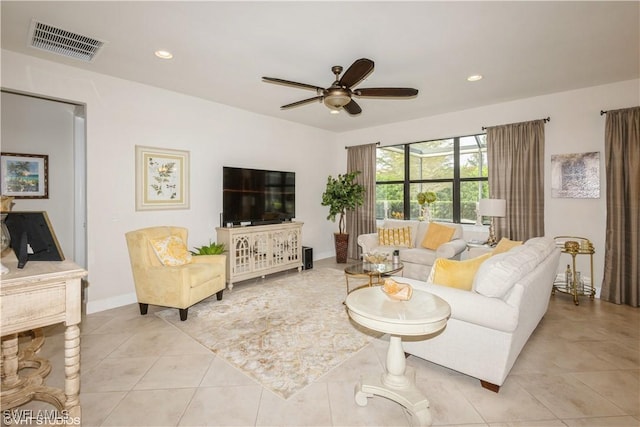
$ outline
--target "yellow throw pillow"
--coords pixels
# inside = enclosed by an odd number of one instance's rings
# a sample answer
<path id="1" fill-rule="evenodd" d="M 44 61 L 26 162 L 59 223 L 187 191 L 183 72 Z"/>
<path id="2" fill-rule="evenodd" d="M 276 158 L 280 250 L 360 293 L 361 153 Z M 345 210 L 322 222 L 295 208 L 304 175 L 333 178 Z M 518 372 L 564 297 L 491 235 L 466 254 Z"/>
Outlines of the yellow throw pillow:
<path id="1" fill-rule="evenodd" d="M 422 247 L 429 249 L 436 250 L 442 244 L 450 241 L 455 232 L 455 228 L 433 222 L 429 224 L 426 234 L 422 242 Z"/>
<path id="2" fill-rule="evenodd" d="M 187 247 L 180 237 L 176 236 L 170 236 L 162 239 L 152 239 L 151 244 L 161 263 L 166 266 L 177 266 L 187 264 L 192 261 L 192 256 L 188 250 Z"/>
<path id="3" fill-rule="evenodd" d="M 506 252 L 515 247 L 518 246 L 522 245 L 523 241 L 513 241 L 505 237 L 503 237 L 498 243 L 492 252 L 492 255 L 496 255 L 500 253 Z"/>
<path id="4" fill-rule="evenodd" d="M 401 228 L 378 228 L 379 245 L 384 246 L 409 247 L 408 248 L 412 247 L 411 231 L 411 227 L 403 227 Z"/>
<path id="5" fill-rule="evenodd" d="M 491 256 L 491 253 L 487 253 L 478 257 L 461 261 L 444 258 L 437 258 L 433 266 L 434 272 L 433 279 L 433 283 L 464 290 L 471 290 L 476 273 L 482 263 Z"/>

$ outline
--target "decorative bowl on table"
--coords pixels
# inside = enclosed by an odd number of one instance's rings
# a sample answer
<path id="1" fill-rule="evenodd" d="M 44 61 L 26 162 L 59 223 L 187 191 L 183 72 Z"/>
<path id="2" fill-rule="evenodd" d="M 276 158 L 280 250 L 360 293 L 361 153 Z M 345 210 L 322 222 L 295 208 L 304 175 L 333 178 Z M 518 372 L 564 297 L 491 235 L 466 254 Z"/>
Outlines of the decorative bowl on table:
<path id="1" fill-rule="evenodd" d="M 371 253 L 369 254 L 365 254 L 363 257 L 365 264 L 369 264 L 368 267 L 371 271 L 385 271 L 385 263 L 388 258 L 388 254 L 384 253 Z"/>
<path id="2" fill-rule="evenodd" d="M 389 298 L 394 301 L 406 301 L 412 298 L 412 289 L 411 285 L 404 283 L 397 282 L 390 278 L 384 279 L 384 283 L 381 289 L 385 294 Z"/>

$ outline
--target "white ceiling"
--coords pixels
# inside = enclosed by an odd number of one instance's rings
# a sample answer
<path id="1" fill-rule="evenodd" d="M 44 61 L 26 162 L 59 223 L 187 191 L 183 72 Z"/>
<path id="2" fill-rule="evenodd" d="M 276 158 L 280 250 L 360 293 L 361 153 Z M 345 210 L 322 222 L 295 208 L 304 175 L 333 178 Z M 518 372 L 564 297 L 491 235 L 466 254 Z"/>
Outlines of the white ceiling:
<path id="1" fill-rule="evenodd" d="M 2 48 L 211 100 L 238 108 L 337 132 L 379 125 L 539 95 L 620 81 L 640 78 L 640 2 L 522 2 L 360 2 L 274 2 L 270 1 L 252 2 L 178 2 L 1 1 Z M 356 58 L 371 58 L 376 64 L 374 72 L 357 87 L 414 87 L 421 91 L 416 99 L 357 99 L 364 112 L 358 116 L 330 115 L 325 105 L 313 103 L 289 110 L 280 110 L 279 106 L 315 96 L 315 92 L 261 82 L 262 75 L 327 87 L 333 82 L 332 65 L 341 65 L 346 69 Z M 108 42 L 92 64 L 27 47 L 28 29 L 32 19 Z M 157 59 L 152 53 L 158 49 L 169 49 L 175 56 L 170 62 Z M 474 83 L 466 82 L 467 75 L 482 74 L 485 79 Z"/>

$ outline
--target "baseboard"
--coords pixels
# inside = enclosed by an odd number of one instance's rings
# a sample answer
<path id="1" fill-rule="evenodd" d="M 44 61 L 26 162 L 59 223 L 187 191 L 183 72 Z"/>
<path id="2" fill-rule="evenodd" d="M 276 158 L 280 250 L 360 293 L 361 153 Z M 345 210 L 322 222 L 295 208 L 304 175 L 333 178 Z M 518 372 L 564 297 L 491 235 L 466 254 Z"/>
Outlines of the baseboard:
<path id="1" fill-rule="evenodd" d="M 131 293 L 93 301 L 88 301 L 86 305 L 86 314 L 90 314 L 99 312 L 135 303 L 137 302 L 137 298 L 135 292 Z"/>

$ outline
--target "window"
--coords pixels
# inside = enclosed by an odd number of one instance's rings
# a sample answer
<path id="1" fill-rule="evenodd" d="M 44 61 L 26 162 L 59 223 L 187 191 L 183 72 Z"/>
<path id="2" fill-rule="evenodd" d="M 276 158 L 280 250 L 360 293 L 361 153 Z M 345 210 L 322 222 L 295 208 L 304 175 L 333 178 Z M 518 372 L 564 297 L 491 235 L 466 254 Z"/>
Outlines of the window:
<path id="1" fill-rule="evenodd" d="M 462 223 L 476 223 L 476 208 L 478 199 L 488 197 L 488 175 L 486 145 L 486 134 L 476 135 L 382 147 L 377 149 L 376 192 L 376 218 L 418 219 L 422 213 L 416 198 L 419 192 L 433 191 L 438 199 L 430 206 L 431 218 L 440 221 Z"/>

